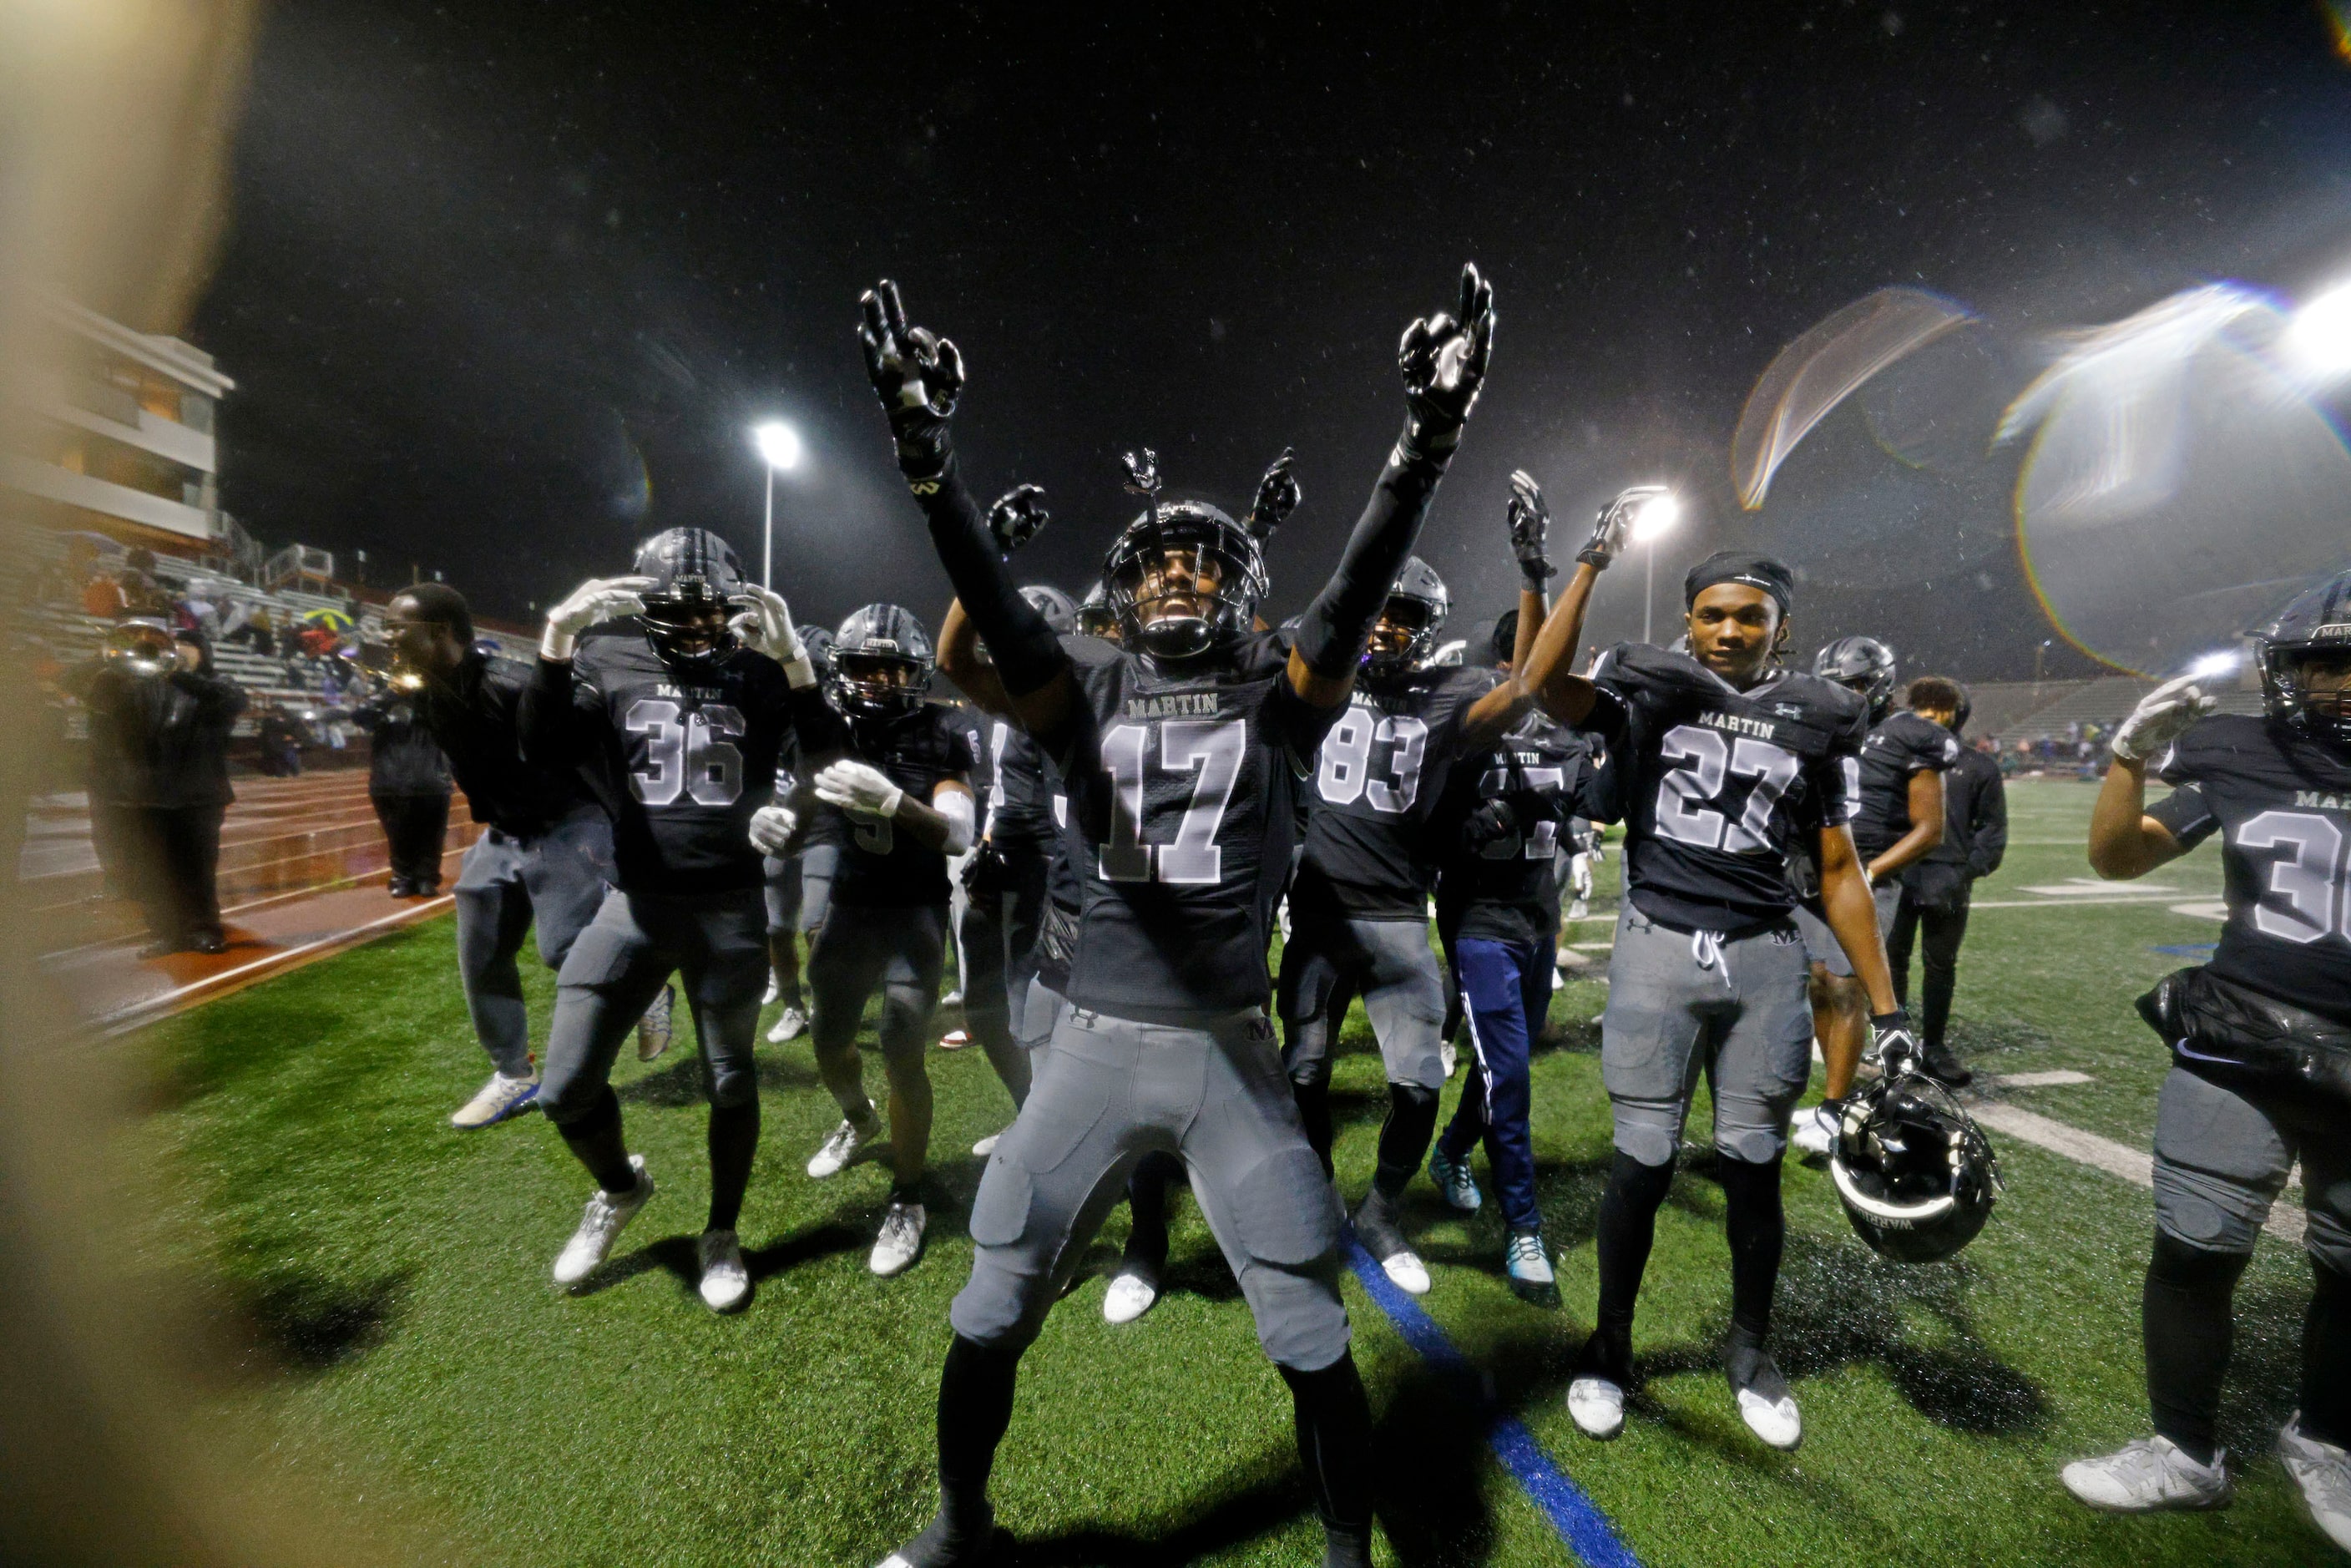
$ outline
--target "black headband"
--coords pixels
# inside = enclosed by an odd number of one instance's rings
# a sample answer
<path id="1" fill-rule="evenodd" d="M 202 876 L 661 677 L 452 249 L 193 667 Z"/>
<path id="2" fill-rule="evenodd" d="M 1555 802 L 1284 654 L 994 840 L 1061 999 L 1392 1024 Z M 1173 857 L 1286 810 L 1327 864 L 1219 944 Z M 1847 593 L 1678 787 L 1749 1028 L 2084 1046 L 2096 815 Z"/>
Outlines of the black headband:
<path id="1" fill-rule="evenodd" d="M 1706 589 L 1724 583 L 1738 583 L 1767 592 L 1776 602 L 1782 621 L 1791 613 L 1794 582 L 1790 568 L 1773 558 L 1754 552 L 1721 551 L 1693 566 L 1685 578 L 1685 607 L 1693 607 L 1696 598 Z"/>

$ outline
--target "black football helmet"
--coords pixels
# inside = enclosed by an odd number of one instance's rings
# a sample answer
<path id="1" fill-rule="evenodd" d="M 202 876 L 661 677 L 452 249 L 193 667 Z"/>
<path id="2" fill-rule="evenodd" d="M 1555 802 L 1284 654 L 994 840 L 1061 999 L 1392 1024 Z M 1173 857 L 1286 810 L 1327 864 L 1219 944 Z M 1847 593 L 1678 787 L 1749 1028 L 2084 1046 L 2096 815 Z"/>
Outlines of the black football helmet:
<path id="1" fill-rule="evenodd" d="M 1127 527 L 1106 557 L 1102 573 L 1107 600 L 1124 645 L 1162 658 L 1188 659 L 1252 630 L 1257 608 L 1270 586 L 1258 539 L 1220 509 L 1201 500 L 1179 500 L 1152 505 Z"/>
<path id="2" fill-rule="evenodd" d="M 1942 1084 L 1924 1075 L 1917 1060 L 1907 1056 L 1887 1061 L 1884 1077 L 1846 1098 L 1829 1164 L 1833 1179 L 1853 1228 L 1875 1251 L 1896 1261 L 1920 1263 L 1940 1260 L 1957 1253 L 1982 1230 L 2002 1186 L 1995 1156 L 1982 1132 Z"/>
<path id="3" fill-rule="evenodd" d="M 1416 554 L 1405 561 L 1369 635 L 1362 663 L 1370 673 L 1381 675 L 1402 674 L 1429 660 L 1449 613 L 1449 593 L 1440 575 Z"/>
<path id="4" fill-rule="evenodd" d="M 1057 636 L 1068 634 L 1079 629 L 1080 607 L 1062 591 L 1050 585 L 1034 584 L 1022 587 L 1019 591 L 1023 598 L 1042 615 L 1050 628 Z"/>
<path id="5" fill-rule="evenodd" d="M 1853 689 L 1865 697 L 1872 724 L 1883 719 L 1891 706 L 1896 675 L 1896 659 L 1893 648 L 1876 638 L 1848 635 L 1821 648 L 1813 660 L 1813 674 Z"/>
<path id="6" fill-rule="evenodd" d="M 654 536 L 638 547 L 632 572 L 653 580 L 653 585 L 642 594 L 644 609 L 640 619 L 650 644 L 665 661 L 705 661 L 737 645 L 726 621 L 744 602 L 743 574 L 737 553 L 726 540 L 706 529 L 679 527 Z"/>
<path id="7" fill-rule="evenodd" d="M 831 653 L 826 693 L 837 709 L 850 717 L 879 720 L 903 716 L 919 710 L 929 689 L 935 658 L 934 646 L 919 621 L 907 610 L 891 603 L 874 603 L 854 612 L 840 625 Z"/>
<path id="8" fill-rule="evenodd" d="M 1952 684 L 1959 694 L 1959 701 L 1950 726 L 1951 731 L 1955 736 L 1963 737 L 1972 711 L 1972 698 L 1970 689 L 1964 684 L 1954 680 Z"/>
<path id="9" fill-rule="evenodd" d="M 1106 586 L 1098 580 L 1077 607 L 1077 630 L 1081 634 L 1113 642 L 1119 641 L 1120 632 L 1116 616 L 1109 602 Z"/>
<path id="10" fill-rule="evenodd" d="M 2255 633 L 2256 653 L 2266 713 L 2340 746 L 2351 746 L 2351 681 L 2338 682 L 2324 692 L 2314 689 L 2314 674 L 2341 674 L 2351 667 L 2351 570 L 2346 570 L 2296 597 Z"/>

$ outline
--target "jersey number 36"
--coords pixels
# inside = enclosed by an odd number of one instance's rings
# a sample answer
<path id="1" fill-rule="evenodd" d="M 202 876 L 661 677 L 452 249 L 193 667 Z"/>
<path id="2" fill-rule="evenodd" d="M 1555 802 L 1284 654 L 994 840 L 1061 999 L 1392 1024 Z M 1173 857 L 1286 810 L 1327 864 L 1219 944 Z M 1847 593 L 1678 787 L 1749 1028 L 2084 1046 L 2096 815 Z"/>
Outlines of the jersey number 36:
<path id="1" fill-rule="evenodd" d="M 670 806 L 684 795 L 700 806 L 721 808 L 731 806 L 740 796 L 743 785 L 743 758 L 733 741 L 744 736 L 746 726 L 740 712 L 729 706 L 701 706 L 683 715 L 675 701 L 644 698 L 631 705 L 623 725 L 628 732 L 646 737 L 642 761 L 630 774 L 631 789 L 636 800 L 648 807 Z"/>

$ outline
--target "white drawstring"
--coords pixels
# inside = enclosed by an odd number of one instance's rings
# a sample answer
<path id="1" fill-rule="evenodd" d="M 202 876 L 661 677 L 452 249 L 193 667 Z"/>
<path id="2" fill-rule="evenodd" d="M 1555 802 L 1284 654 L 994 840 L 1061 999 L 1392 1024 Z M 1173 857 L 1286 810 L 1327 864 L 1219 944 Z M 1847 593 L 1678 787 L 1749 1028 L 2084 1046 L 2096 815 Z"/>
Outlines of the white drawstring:
<path id="1" fill-rule="evenodd" d="M 1724 959 L 1722 947 L 1723 938 L 1719 933 L 1699 930 L 1692 933 L 1691 949 L 1694 959 L 1701 970 L 1718 970 L 1728 988 L 1734 988 Z"/>

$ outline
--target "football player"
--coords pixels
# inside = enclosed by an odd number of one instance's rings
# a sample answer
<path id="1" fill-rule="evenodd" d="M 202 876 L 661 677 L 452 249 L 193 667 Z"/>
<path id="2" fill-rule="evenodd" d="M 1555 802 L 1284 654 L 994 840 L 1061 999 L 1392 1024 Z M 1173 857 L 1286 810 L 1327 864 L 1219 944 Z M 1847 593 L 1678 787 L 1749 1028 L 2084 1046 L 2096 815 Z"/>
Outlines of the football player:
<path id="1" fill-rule="evenodd" d="M 755 812 L 789 813 L 769 804 L 787 734 L 796 737 L 799 756 L 819 762 L 841 752 L 843 739 L 779 596 L 744 581 L 733 549 L 705 529 L 672 528 L 643 545 L 633 576 L 588 581 L 549 612 L 537 668 L 520 706 L 525 756 L 546 766 L 582 765 L 613 823 L 617 881 L 561 967 L 539 1103 L 599 1187 L 554 1266 L 556 1282 L 570 1286 L 591 1273 L 654 1190 L 643 1157 L 628 1153 L 610 1072 L 622 1034 L 674 973 L 680 975 L 695 1019 L 709 1116 L 709 1219 L 698 1245 L 701 1298 L 716 1312 L 742 1306 L 750 1284 L 735 1230 L 756 1150 L 760 1119 L 753 1056 L 760 997 L 769 970 L 761 858 L 780 847 L 782 834 L 752 840 Z"/>
<path id="2" fill-rule="evenodd" d="M 2317 1524 L 2337 1546 L 2351 1551 L 2351 570 L 2295 598 L 2256 638 L 2264 716 L 2221 716 L 2193 676 L 2172 681 L 2149 693 L 2111 739 L 2114 759 L 2093 812 L 2088 850 L 2091 867 L 2105 879 L 2141 877 L 2219 835 L 2229 912 L 2217 951 L 2206 965 L 2170 975 L 2138 1005 L 2174 1054 L 2158 1102 L 2152 1160 L 2157 1233 L 2143 1294 L 2144 1343 L 2155 1435 L 2064 1469 L 2063 1482 L 2083 1502 L 2115 1512 L 2221 1506 L 2232 1489 L 2216 1424 L 2232 1337 L 2231 1298 L 2274 1200 L 2299 1160 L 2307 1217 L 2304 1240 L 2315 1282 L 2304 1329 L 2300 1406 L 2276 1443 Z M 2150 807 L 2144 797 L 2150 767 L 2173 790 Z"/>
<path id="3" fill-rule="evenodd" d="M 2007 835 L 2004 784 L 1994 758 L 1966 745 L 1963 735 L 1970 705 L 1965 687 L 1945 677 L 1927 676 L 1910 683 L 1905 700 L 1914 713 L 1950 729 L 1960 748 L 1943 779 L 1946 823 L 1941 843 L 1898 873 L 1902 892 L 1886 942 L 1897 995 L 1907 1008 L 1910 957 L 1923 933 L 1924 981 L 1918 1019 L 1925 1070 L 1948 1084 L 1963 1087 L 1972 1077 L 1947 1045 L 1948 1024 L 1956 987 L 1956 963 L 1967 929 L 1972 881 L 1995 873 L 2003 859 Z"/>
<path id="4" fill-rule="evenodd" d="M 1893 648 L 1875 637 L 1851 636 L 1831 643 L 1815 653 L 1813 674 L 1859 694 L 1866 705 L 1871 731 L 1862 748 L 1852 830 L 1876 902 L 1881 942 L 1892 927 L 1901 892 L 1896 873 L 1941 843 L 1945 821 L 1941 775 L 1958 759 L 1958 741 L 1946 728 L 1909 711 L 1892 712 L 1897 665 Z M 1824 1096 L 1820 1104 L 1799 1116 L 1792 1135 L 1801 1151 L 1824 1157 L 1835 1142 L 1837 1118 L 1864 1051 L 1867 1001 L 1850 956 L 1835 939 L 1820 910 L 1818 860 L 1809 844 L 1799 843 L 1790 856 L 1790 874 L 1800 894 L 1794 915 L 1810 967 L 1809 994 L 1824 1064 Z M 1958 1068 L 1947 1055 L 1927 1068 L 1936 1077 Z"/>
<path id="5" fill-rule="evenodd" d="M 807 1163 L 807 1175 L 819 1180 L 835 1176 L 883 1132 L 863 1084 L 857 1037 L 866 1004 L 879 988 L 883 1002 L 877 1034 L 890 1086 L 889 1134 L 893 1182 L 870 1262 L 872 1272 L 887 1278 L 904 1271 L 919 1256 L 928 1217 L 922 1197 L 933 1104 L 925 1057 L 944 967 L 949 892 L 947 860 L 970 849 L 976 819 L 971 745 L 954 713 L 926 700 L 934 664 L 930 640 L 914 615 L 901 607 L 879 602 L 852 613 L 834 636 L 827 695 L 847 723 L 851 753 L 812 776 L 818 808 L 812 831 L 838 853 L 828 912 L 811 945 L 808 972 L 813 1007 L 810 1033 L 819 1071 L 845 1118 Z"/>
<path id="6" fill-rule="evenodd" d="M 1430 1274 L 1396 1224 L 1396 1205 L 1429 1149 L 1446 1072 L 1440 1052 L 1447 984 L 1428 938 L 1427 903 L 1437 866 L 1429 819 L 1459 761 L 1485 753 L 1524 712 L 1529 701 L 1516 678 L 1486 666 L 1428 666 L 1450 609 L 1449 592 L 1437 571 L 1416 556 L 1406 560 L 1371 632 L 1348 707 L 1332 726 L 1315 758 L 1301 856 L 1289 890 L 1290 933 L 1284 946 L 1276 1002 L 1285 1038 L 1284 1061 L 1307 1132 L 1326 1171 L 1332 1169 L 1329 1083 L 1337 1037 L 1352 1001 L 1361 996 L 1384 1062 L 1389 1097 L 1372 1186 L 1352 1217 L 1356 1236 L 1399 1287 L 1415 1295 L 1430 1290 Z M 1539 488 L 1524 472 L 1515 475 L 1508 524 L 1522 577 L 1521 620 L 1531 627 L 1541 617 L 1547 521 Z"/>
<path id="7" fill-rule="evenodd" d="M 1724 1365 L 1741 1418 L 1768 1445 L 1791 1449 L 1801 1440 L 1801 1416 L 1765 1343 L 1784 1235 L 1780 1176 L 1790 1112 L 1809 1077 L 1812 1030 L 1803 947 L 1792 921 L 1786 859 L 1800 840 L 1817 847 L 1827 923 L 1860 973 L 1879 1044 L 1911 1050 L 1907 1020 L 1896 1005 L 1867 881 L 1848 827 L 1866 720 L 1863 699 L 1840 685 L 1779 667 L 1794 591 L 1789 569 L 1766 556 L 1723 551 L 1693 567 L 1684 580 L 1688 653 L 1629 643 L 1614 647 L 1588 680 L 1545 663 L 1576 645 L 1593 583 L 1620 549 L 1631 518 L 1614 508 L 1603 515 L 1573 579 L 1538 639 L 1533 662 L 1555 672 L 1532 686 L 1552 717 L 1597 735 L 1609 751 L 1611 809 L 1625 820 L 1625 895 L 1609 964 L 1601 1061 L 1614 1116 L 1614 1159 L 1597 1224 L 1599 1297 L 1594 1328 L 1577 1362 L 1566 1401 L 1579 1428 L 1597 1439 L 1618 1436 L 1632 1374 L 1631 1328 L 1658 1209 L 1670 1188 L 1691 1096 L 1701 1071 L 1712 1082 L 1715 1142 L 1732 1260 L 1732 1317 Z"/>
<path id="8" fill-rule="evenodd" d="M 1314 601 L 1294 642 L 1252 629 L 1267 578 L 1256 537 L 1206 503 L 1150 501 L 1109 552 L 1104 573 L 1123 643 L 1059 638 L 1019 594 L 956 466 L 947 424 L 965 377 L 955 346 L 908 322 L 894 285 L 885 282 L 863 298 L 866 363 L 893 429 L 900 465 L 959 599 L 987 643 L 1014 712 L 1066 782 L 1073 823 L 1085 841 L 1066 1014 L 1042 1054 L 1029 1099 L 989 1160 L 973 1209 L 974 1273 L 956 1301 L 938 1402 L 942 1507 L 933 1522 L 886 1561 L 893 1568 L 939 1568 L 980 1561 L 996 1537 L 986 1481 L 1011 1412 L 1019 1361 L 1132 1166 L 1148 1149 L 1178 1155 L 1294 1402 L 1301 1456 L 1326 1533 L 1326 1563 L 1367 1565 L 1372 1522 L 1371 1423 L 1339 1291 L 1342 1214 L 1282 1077 L 1266 1003 L 1269 925 L 1290 862 L 1294 787 L 1346 705 L 1370 629 L 1403 567 L 1481 384 L 1492 338 L 1491 289 L 1466 268 L 1458 314 L 1413 323 L 1400 348 L 1409 417 L 1332 580 Z"/>
<path id="9" fill-rule="evenodd" d="M 401 591 L 386 605 L 385 630 L 396 669 L 421 680 L 414 697 L 419 719 L 439 746 L 483 832 L 465 852 L 455 889 L 460 978 L 475 1033 L 495 1067 L 489 1081 L 450 1121 L 463 1130 L 490 1126 L 530 1108 L 541 1087 L 529 1046 L 528 1020 L 517 959 L 526 936 L 535 928 L 541 961 L 558 969 L 601 904 L 614 875 L 611 824 L 575 768 L 539 766 L 521 755 L 519 709 L 531 668 L 475 645 L 469 607 L 457 590 L 426 582 Z"/>

